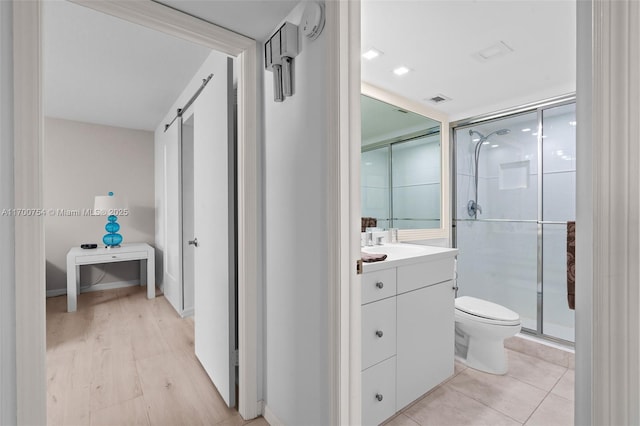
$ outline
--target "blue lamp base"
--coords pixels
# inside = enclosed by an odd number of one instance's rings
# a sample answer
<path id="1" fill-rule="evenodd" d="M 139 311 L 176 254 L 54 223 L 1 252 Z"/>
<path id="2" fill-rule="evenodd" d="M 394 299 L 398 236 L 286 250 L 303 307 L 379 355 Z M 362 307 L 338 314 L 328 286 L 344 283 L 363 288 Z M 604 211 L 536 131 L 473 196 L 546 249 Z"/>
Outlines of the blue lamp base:
<path id="1" fill-rule="evenodd" d="M 123 240 L 122 234 L 116 233 L 120 230 L 120 226 L 117 222 L 117 216 L 111 215 L 107 218 L 109 222 L 105 225 L 105 229 L 108 233 L 103 236 L 103 242 L 107 248 L 115 248 L 119 247 Z"/>

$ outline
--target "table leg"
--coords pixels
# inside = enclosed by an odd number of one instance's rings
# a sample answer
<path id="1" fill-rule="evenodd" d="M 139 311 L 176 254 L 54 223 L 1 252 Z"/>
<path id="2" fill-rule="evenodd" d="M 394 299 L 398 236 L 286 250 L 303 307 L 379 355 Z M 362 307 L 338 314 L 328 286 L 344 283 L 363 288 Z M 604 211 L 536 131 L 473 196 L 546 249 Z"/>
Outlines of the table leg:
<path id="1" fill-rule="evenodd" d="M 146 260 L 147 272 L 146 276 L 147 280 L 147 296 L 149 300 L 155 298 L 155 255 L 153 250 L 151 250 Z"/>
<path id="2" fill-rule="evenodd" d="M 79 281 L 80 277 L 79 270 L 79 266 L 75 266 L 75 258 L 73 259 L 67 259 L 67 308 L 68 312 L 75 312 L 77 308 L 77 295 L 79 288 Z"/>

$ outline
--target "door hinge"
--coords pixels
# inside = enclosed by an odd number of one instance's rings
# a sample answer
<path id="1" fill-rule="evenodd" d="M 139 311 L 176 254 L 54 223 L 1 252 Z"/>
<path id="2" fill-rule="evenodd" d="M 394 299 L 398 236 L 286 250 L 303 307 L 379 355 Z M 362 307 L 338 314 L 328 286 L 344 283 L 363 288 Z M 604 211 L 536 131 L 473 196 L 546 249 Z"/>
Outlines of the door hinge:
<path id="1" fill-rule="evenodd" d="M 239 366 L 239 351 L 240 350 L 236 349 L 232 352 L 232 361 L 234 366 Z"/>
<path id="2" fill-rule="evenodd" d="M 363 263 L 362 259 L 358 259 L 356 263 L 356 267 L 357 275 L 361 275 L 363 272 Z"/>

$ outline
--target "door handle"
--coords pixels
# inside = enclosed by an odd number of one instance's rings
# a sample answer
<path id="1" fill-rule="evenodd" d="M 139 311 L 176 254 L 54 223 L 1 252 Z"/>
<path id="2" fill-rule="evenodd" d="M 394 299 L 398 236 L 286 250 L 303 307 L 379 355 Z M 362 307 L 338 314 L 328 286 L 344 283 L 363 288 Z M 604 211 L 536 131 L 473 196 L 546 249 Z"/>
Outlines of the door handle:
<path id="1" fill-rule="evenodd" d="M 193 246 L 198 247 L 198 239 L 196 238 L 192 239 L 194 240 L 189 240 L 188 243 L 190 245 L 195 245 Z"/>

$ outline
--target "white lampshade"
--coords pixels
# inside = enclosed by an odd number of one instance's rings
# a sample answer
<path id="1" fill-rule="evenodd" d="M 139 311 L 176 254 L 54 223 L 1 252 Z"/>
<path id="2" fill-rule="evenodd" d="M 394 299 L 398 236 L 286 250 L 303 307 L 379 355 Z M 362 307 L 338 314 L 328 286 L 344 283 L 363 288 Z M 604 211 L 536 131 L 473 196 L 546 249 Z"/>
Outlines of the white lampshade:
<path id="1" fill-rule="evenodd" d="M 128 208 L 128 203 L 126 199 L 122 197 L 114 195 L 107 195 L 103 196 L 95 196 L 94 209 L 95 210 L 110 212 L 111 211 L 120 211 Z"/>

